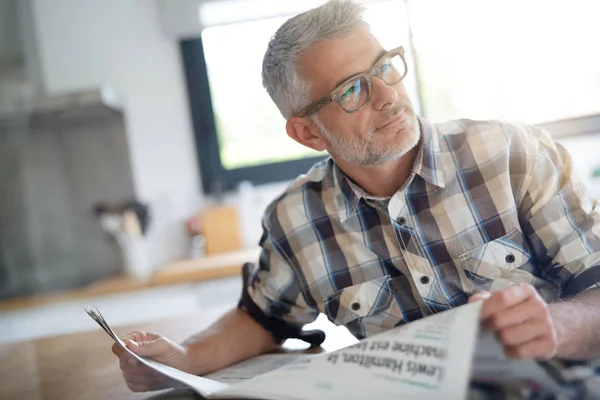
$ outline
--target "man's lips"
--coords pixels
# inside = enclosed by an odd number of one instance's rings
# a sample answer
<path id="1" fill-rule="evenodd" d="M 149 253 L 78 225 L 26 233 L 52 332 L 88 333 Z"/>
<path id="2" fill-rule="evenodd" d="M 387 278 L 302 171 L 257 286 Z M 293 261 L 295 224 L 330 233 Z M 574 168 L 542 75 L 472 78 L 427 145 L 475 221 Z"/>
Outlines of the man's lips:
<path id="1" fill-rule="evenodd" d="M 376 129 L 378 130 L 383 129 L 387 127 L 397 123 L 404 119 L 405 112 L 406 111 L 402 110 L 400 112 L 391 118 L 386 121 L 381 125 Z"/>

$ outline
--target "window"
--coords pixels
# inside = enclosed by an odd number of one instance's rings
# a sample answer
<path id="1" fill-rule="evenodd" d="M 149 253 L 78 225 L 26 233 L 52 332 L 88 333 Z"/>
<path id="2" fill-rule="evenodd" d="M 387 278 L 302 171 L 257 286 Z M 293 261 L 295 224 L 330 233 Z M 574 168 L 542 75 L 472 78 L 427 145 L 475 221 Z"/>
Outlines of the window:
<path id="1" fill-rule="evenodd" d="M 415 54 L 418 61 L 424 112 L 430 120 L 437 121 L 466 117 L 474 119 L 500 119 L 524 122 L 533 124 L 600 113 L 600 54 L 596 49 L 596 38 L 600 38 L 600 26 L 597 22 L 600 6 L 598 2 L 583 0 L 558 1 L 536 0 L 504 0 L 500 2 L 484 2 L 476 0 L 421 0 L 408 2 Z"/>
<path id="2" fill-rule="evenodd" d="M 269 39 L 278 28 L 287 18 L 280 17 L 206 28 L 202 34 L 202 39 L 207 67 L 222 165 L 226 170 L 230 170 L 259 165 L 319 156 L 319 154 L 289 139 L 285 131 L 285 121 L 263 87 L 261 80 L 262 59 Z"/>
<path id="3" fill-rule="evenodd" d="M 593 37 L 600 37 L 600 26 L 593 21 L 598 12 L 596 2 L 581 0 L 550 2 L 541 0 L 490 2 L 471 0 L 421 0 L 417 1 L 385 0 L 368 2 L 365 16 L 375 35 L 387 50 L 403 44 L 410 70 L 404 84 L 418 111 L 433 122 L 456 118 L 502 119 L 532 123 L 539 123 L 600 114 L 600 53 L 593 51 Z M 245 15 L 238 13 L 230 21 L 216 22 L 203 30 L 201 37 L 182 41 L 181 45 L 205 192 L 221 191 L 235 188 L 240 181 L 248 180 L 256 184 L 289 179 L 307 171 L 312 164 L 327 155 L 303 147 L 286 136 L 284 119 L 262 86 L 261 76 L 262 60 L 268 41 L 282 23 L 302 9 L 286 9 L 279 1 L 276 8 L 267 7 L 268 0 L 245 0 L 243 4 L 258 1 L 271 13 L 265 18 L 253 13 L 250 21 L 240 21 Z M 230 16 L 234 1 L 211 2 L 210 16 Z M 584 130 L 589 124 L 596 126 L 600 117 L 560 124 L 560 131 Z M 317 6 L 318 1 L 308 1 L 304 8 Z"/>

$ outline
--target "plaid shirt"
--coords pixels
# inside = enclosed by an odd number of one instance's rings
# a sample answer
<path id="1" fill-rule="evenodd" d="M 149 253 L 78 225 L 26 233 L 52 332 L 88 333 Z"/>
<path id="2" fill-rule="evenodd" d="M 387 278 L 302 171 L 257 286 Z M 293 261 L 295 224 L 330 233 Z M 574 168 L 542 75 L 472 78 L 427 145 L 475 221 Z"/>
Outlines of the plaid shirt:
<path id="1" fill-rule="evenodd" d="M 405 185 L 390 198 L 374 198 L 360 189 L 329 159 L 317 164 L 305 175 L 300 177 L 267 208 L 263 221 L 262 253 L 258 264 L 248 274 L 244 296 L 240 305 L 282 340 L 291 335 L 285 332 L 288 327 L 301 327 L 323 313 L 336 325 L 345 325 L 356 337 L 361 338 L 466 303 L 470 295 L 479 290 L 495 291 L 520 282 L 531 283 L 546 300 L 573 296 L 600 285 L 600 215 L 597 204 L 572 174 L 572 165 L 568 153 L 545 132 L 536 127 L 496 122 L 460 120 L 434 125 L 419 118 L 421 135 L 420 146 L 412 171 Z"/>

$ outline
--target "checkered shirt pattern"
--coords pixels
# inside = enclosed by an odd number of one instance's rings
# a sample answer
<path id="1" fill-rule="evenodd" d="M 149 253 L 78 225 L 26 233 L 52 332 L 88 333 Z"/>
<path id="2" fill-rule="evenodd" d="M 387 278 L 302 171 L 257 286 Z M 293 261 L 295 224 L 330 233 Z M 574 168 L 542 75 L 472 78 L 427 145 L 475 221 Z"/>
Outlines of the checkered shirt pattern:
<path id="1" fill-rule="evenodd" d="M 495 291 L 522 282 L 532 284 L 546 301 L 573 296 L 600 285 L 600 215 L 597 201 L 591 198 L 574 174 L 571 158 L 564 148 L 553 141 L 547 132 L 533 126 L 487 121 L 458 120 L 435 125 L 419 118 L 420 134 L 419 148 L 412 171 L 405 185 L 390 198 L 374 198 L 360 189 L 329 159 L 314 165 L 307 174 L 300 177 L 268 207 L 263 218 L 262 253 L 246 284 L 247 300 L 269 318 L 298 328 L 312 321 L 322 312 L 336 325 L 344 325 L 359 339 L 465 303 L 470 295 L 481 290 Z"/>

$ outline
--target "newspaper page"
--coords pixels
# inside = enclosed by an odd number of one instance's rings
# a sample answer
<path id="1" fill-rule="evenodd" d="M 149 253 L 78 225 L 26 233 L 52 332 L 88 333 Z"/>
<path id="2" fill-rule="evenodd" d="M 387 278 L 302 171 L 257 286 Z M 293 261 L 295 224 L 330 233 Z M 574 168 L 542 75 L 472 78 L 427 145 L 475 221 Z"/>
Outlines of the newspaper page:
<path id="1" fill-rule="evenodd" d="M 335 352 L 315 356 L 227 388 L 215 394 L 215 397 L 232 397 L 299 400 L 310 399 L 344 399 L 355 398 L 388 399 L 400 396 L 404 399 L 462 399 L 466 397 L 479 323 L 480 302 L 475 302 L 425 318 L 363 340 L 355 345 Z"/>
<path id="2" fill-rule="evenodd" d="M 299 353 L 288 354 L 284 353 L 275 353 L 258 356 L 222 369 L 210 374 L 204 375 L 205 378 L 220 382 L 225 384 L 232 385 L 237 384 L 243 381 L 254 378 L 266 373 L 299 361 L 314 357 L 315 355 Z"/>
<path id="3" fill-rule="evenodd" d="M 489 390 L 494 386 L 500 387 L 505 391 L 520 393 L 538 393 L 541 399 L 543 394 L 551 394 L 555 397 L 561 397 L 570 398 L 568 388 L 563 387 L 558 383 L 533 359 L 510 359 L 505 356 L 502 346 L 493 334 L 482 332 L 479 336 L 473 362 L 471 385 L 475 388 L 480 387 Z"/>

